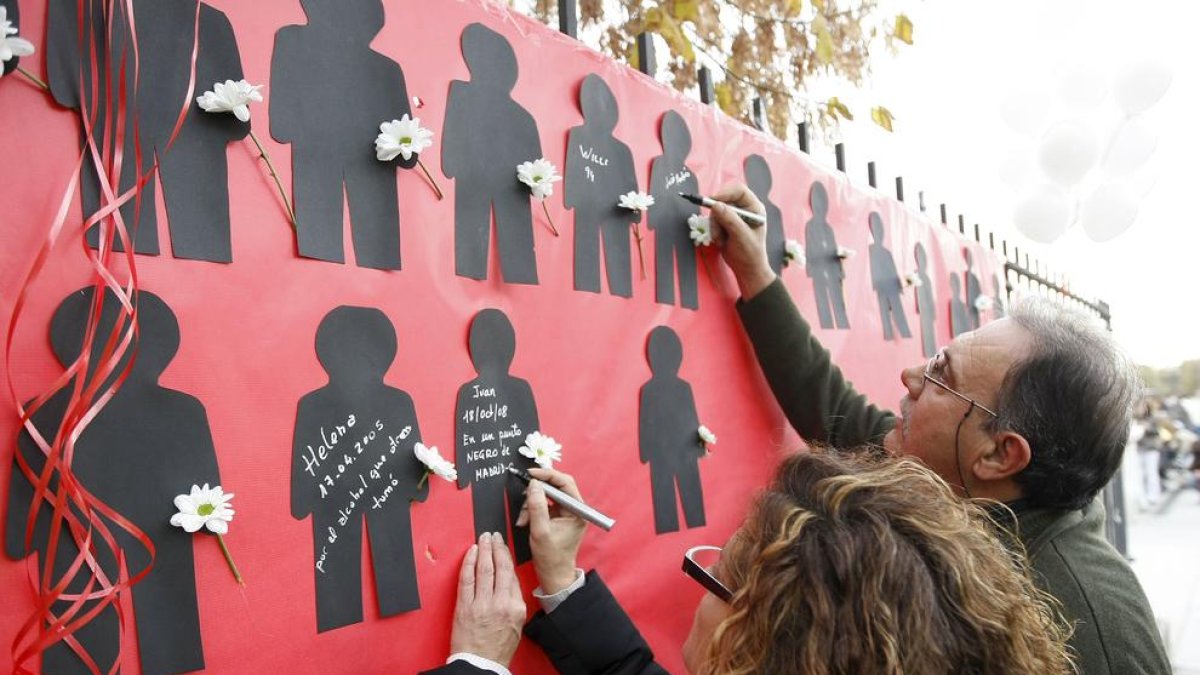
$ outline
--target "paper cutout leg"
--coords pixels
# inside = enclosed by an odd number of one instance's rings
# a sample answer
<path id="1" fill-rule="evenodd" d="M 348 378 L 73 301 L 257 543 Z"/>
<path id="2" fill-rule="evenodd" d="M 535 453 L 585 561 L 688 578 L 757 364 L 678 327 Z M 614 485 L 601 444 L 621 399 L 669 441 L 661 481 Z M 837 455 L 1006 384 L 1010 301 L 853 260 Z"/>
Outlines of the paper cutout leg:
<path id="1" fill-rule="evenodd" d="M 178 536 L 179 530 L 163 521 L 157 536 L 150 532 L 156 542 L 155 560 L 150 572 L 141 582 L 132 588 L 142 670 L 147 675 L 186 672 L 203 669 L 205 664 L 200 641 L 178 641 L 174 636 L 200 635 L 200 620 L 194 570 L 193 535 Z M 140 545 L 127 536 L 126 551 L 130 552 L 129 566 L 134 573 L 151 562 Z M 213 544 L 206 535 L 200 535 L 206 543 Z"/>
<path id="2" fill-rule="evenodd" d="M 648 338 L 647 356 L 653 375 L 639 391 L 639 441 L 641 461 L 650 465 L 652 499 L 654 508 L 656 532 L 660 534 L 679 530 L 676 506 L 676 484 L 688 527 L 702 526 L 705 522 L 704 507 L 697 462 L 705 453 L 698 436 L 699 421 L 690 384 L 677 376 L 682 360 L 682 345 L 674 331 L 664 325 L 652 330 Z"/>
<path id="3" fill-rule="evenodd" d="M 601 293 L 600 255 L 601 241 L 599 216 L 577 208 L 575 220 L 574 255 L 574 290 Z"/>
<path id="4" fill-rule="evenodd" d="M 344 262 L 343 239 L 343 203 L 344 187 L 341 173 L 331 173 L 320 161 L 328 153 L 317 150 L 295 149 L 293 156 L 293 183 L 294 187 L 298 250 L 301 256 L 338 263 Z"/>
<path id="5" fill-rule="evenodd" d="M 966 304 L 962 299 L 962 283 L 958 273 L 952 273 L 950 277 L 951 296 L 950 307 L 951 330 L 952 338 L 972 330 L 971 319 Z"/>
<path id="6" fill-rule="evenodd" d="M 508 188 L 496 187 L 493 193 L 493 205 L 496 227 L 496 242 L 499 249 L 502 277 L 506 283 L 527 284 L 538 284 L 538 279 L 532 225 L 532 209 L 529 194 L 521 187 L 515 183 Z"/>
<path id="7" fill-rule="evenodd" d="M 224 144 L 214 145 L 194 136 L 181 137 L 171 150 L 159 158 L 164 197 L 168 204 L 172 252 L 178 258 L 232 263 L 226 148 Z"/>
<path id="8" fill-rule="evenodd" d="M 346 191 L 351 221 L 352 236 L 356 259 L 359 266 L 377 269 L 396 270 L 401 269 L 398 193 L 394 167 L 375 161 L 372 165 L 361 162 L 348 162 L 346 170 Z"/>
<path id="9" fill-rule="evenodd" d="M 391 616 L 421 608 L 413 546 L 410 506 L 407 500 L 393 502 L 389 501 L 382 509 L 372 509 L 367 511 L 366 517 L 372 564 L 374 572 L 380 612 L 382 616 Z"/>
<path id="10" fill-rule="evenodd" d="M 606 275 L 610 294 L 627 298 L 632 297 L 632 280 L 630 227 L 623 213 L 605 220 L 601 226 Z"/>
<path id="11" fill-rule="evenodd" d="M 318 633 L 362 622 L 363 618 L 362 597 L 361 560 L 358 554 L 362 546 L 362 525 L 361 516 L 355 518 L 350 526 L 342 527 L 336 518 L 319 517 L 314 516 L 314 559 L 323 563 L 316 571 L 316 608 Z M 354 551 L 348 555 L 336 555 L 342 551 Z"/>

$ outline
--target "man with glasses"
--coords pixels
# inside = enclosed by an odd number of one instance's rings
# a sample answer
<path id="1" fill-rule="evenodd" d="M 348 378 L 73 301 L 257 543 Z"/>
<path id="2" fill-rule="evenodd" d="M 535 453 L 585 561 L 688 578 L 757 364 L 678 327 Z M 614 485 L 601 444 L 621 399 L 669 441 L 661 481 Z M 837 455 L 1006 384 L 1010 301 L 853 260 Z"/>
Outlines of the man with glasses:
<path id="1" fill-rule="evenodd" d="M 729 209 L 719 205 L 711 211 L 724 258 L 735 275 L 741 295 L 737 309 L 767 381 L 791 424 L 806 441 L 842 449 L 872 445 L 890 454 L 916 456 L 966 497 L 991 499 L 1007 504 L 1016 517 L 1012 527 L 1030 560 L 1038 584 L 1061 602 L 1065 618 L 1075 625 L 1072 644 L 1082 674 L 1170 673 L 1170 668 L 1148 601 L 1127 563 L 1104 539 L 1104 509 L 1096 496 L 1120 466 L 1128 435 L 1132 403 L 1140 392 L 1135 375 L 1106 332 L 1086 315 L 1045 303 L 1021 303 L 1005 318 L 959 336 L 927 362 L 900 371 L 904 394 L 899 403 L 899 415 L 873 405 L 847 381 L 797 309 L 783 283 L 768 266 L 763 229 L 752 229 Z M 714 199 L 760 214 L 764 208 L 748 188 L 737 184 L 720 191 Z"/>

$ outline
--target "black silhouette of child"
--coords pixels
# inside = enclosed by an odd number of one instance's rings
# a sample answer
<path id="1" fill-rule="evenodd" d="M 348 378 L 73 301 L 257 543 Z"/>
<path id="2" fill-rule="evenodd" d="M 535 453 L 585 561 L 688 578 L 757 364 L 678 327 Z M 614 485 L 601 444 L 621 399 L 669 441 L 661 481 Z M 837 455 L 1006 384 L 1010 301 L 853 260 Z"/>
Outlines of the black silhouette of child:
<path id="1" fill-rule="evenodd" d="M 472 320 L 469 339 L 470 356 L 478 377 L 464 384 L 458 391 L 455 413 L 456 462 L 460 490 L 472 485 L 473 512 L 476 536 L 488 532 L 496 532 L 512 543 L 517 564 L 531 559 L 527 527 L 517 527 L 515 523 L 524 502 L 524 486 L 506 472 L 509 465 L 523 470 L 534 466 L 534 462 L 517 451 L 529 433 L 539 430 L 538 412 L 532 389 L 526 380 L 512 376 L 509 372 L 515 353 L 515 333 L 506 315 L 498 309 L 483 309 Z"/>
<path id="2" fill-rule="evenodd" d="M 601 289 L 600 274 L 601 240 L 609 291 L 615 296 L 632 297 L 632 273 L 630 251 L 630 225 L 641 217 L 640 213 L 619 207 L 619 196 L 637 189 L 636 175 L 632 154 L 628 146 L 612 136 L 619 114 L 616 100 L 606 83 L 598 75 L 590 74 L 584 80 L 580 88 L 579 101 L 585 124 L 571 129 L 568 136 L 564 194 L 564 207 L 575 210 L 574 289 L 599 293 Z"/>
<path id="3" fill-rule="evenodd" d="M 518 64 L 510 43 L 500 34 L 477 23 L 465 27 L 462 37 L 462 51 L 472 78 L 468 81 L 453 81 L 450 86 L 442 145 L 442 168 L 446 176 L 455 180 L 455 252 L 456 274 L 479 280 L 487 279 L 492 213 L 495 217 L 495 227 L 502 277 L 506 283 L 531 284 L 538 283 L 532 224 L 530 190 L 517 180 L 517 165 L 543 156 L 535 119 L 511 95 L 518 78 Z"/>
<path id="4" fill-rule="evenodd" d="M 869 246 L 872 286 L 876 292 L 880 308 L 884 340 L 893 339 L 893 323 L 902 338 L 910 338 L 911 334 L 901 299 L 903 287 L 892 253 L 886 246 L 884 226 L 880 215 L 873 211 L 869 216 L 869 225 L 873 241 Z"/>
<path id="5" fill-rule="evenodd" d="M 928 271 L 927 253 L 923 245 L 919 242 L 915 247 L 915 256 L 917 267 L 917 273 L 921 283 L 915 290 L 916 294 L 916 305 L 921 324 L 923 354 L 928 357 L 934 356 L 937 352 L 936 317 L 936 304 L 933 286 Z"/>
<path id="6" fill-rule="evenodd" d="M 681 307 L 698 309 L 697 256 L 687 221 L 689 216 L 699 214 L 699 207 L 680 198 L 679 193 L 697 194 L 699 190 L 696 176 L 685 164 L 691 149 L 691 136 L 685 121 L 678 113 L 669 110 L 663 115 L 660 132 L 663 154 L 653 159 L 650 174 L 650 193 L 656 201 L 649 209 L 648 228 L 655 232 L 656 301 L 663 304 L 675 304 L 675 285 L 677 272 Z"/>
<path id="7" fill-rule="evenodd" d="M 410 501 L 425 501 L 429 488 L 428 482 L 418 489 L 425 470 L 413 453 L 413 446 L 422 439 L 413 402 L 408 393 L 385 384 L 384 377 L 397 353 L 397 338 L 393 325 L 383 312 L 373 308 L 341 306 L 327 314 L 316 332 L 316 352 L 330 383 L 302 397 L 298 405 L 292 460 L 292 517 L 301 520 L 312 514 L 318 631 L 322 632 L 363 621 L 361 568 L 362 518 L 366 520 L 380 614 L 390 616 L 419 608 L 420 604 L 412 545 Z"/>
<path id="8" fill-rule="evenodd" d="M 962 298 L 962 283 L 958 273 L 951 273 L 950 284 L 952 296 L 950 301 L 951 309 L 951 327 L 952 337 L 956 337 L 961 334 L 972 330 L 971 320 L 967 307 Z"/>
<path id="9" fill-rule="evenodd" d="M 641 388 L 639 394 L 639 442 L 641 463 L 649 463 L 656 534 L 678 531 L 679 525 L 676 504 L 676 488 L 688 529 L 705 525 L 705 514 L 698 460 L 706 454 L 698 434 L 699 421 L 691 386 L 679 377 L 678 371 L 682 361 L 682 345 L 676 333 L 667 326 L 659 326 L 652 330 L 648 338 L 647 357 L 653 376 Z"/>
<path id="10" fill-rule="evenodd" d="M 763 204 L 766 210 L 766 244 L 768 259 L 771 268 L 777 275 L 782 273 L 785 257 L 785 248 L 786 238 L 781 210 L 769 198 L 773 180 L 769 165 L 763 156 L 755 154 L 747 157 L 744 162 L 744 171 L 747 183 L 751 190 Z"/>
<path id="11" fill-rule="evenodd" d="M 828 196 L 823 183 L 814 182 L 810 191 L 810 204 L 813 214 L 805 228 L 806 274 L 812 279 L 817 306 L 819 323 L 822 328 L 833 328 L 835 324 L 838 329 L 848 329 L 849 324 L 846 312 L 843 288 L 844 271 L 841 260 L 837 254 L 837 244 L 833 229 L 827 220 L 828 206 Z"/>
<path id="12" fill-rule="evenodd" d="M 972 331 L 981 327 L 980 311 L 976 301 L 982 294 L 981 283 L 973 268 L 973 256 L 969 248 L 964 248 L 963 252 L 966 265 L 965 277 L 966 293 L 965 302 Z"/>
<path id="13" fill-rule="evenodd" d="M 403 73 L 398 63 L 371 49 L 370 42 L 385 25 L 382 0 L 300 0 L 309 23 L 282 27 L 277 33 L 272 60 L 270 113 L 271 134 L 280 143 L 291 143 L 298 247 L 301 256 L 334 262 L 343 262 L 343 204 L 348 203 L 355 258 L 360 267 L 390 270 L 401 268 L 398 194 L 395 167 L 414 167 L 418 158 L 390 163 L 378 162 L 371 147 L 382 123 L 411 113 Z"/>
<path id="14" fill-rule="evenodd" d="M 157 675 L 185 672 L 204 668 L 193 551 L 196 536 L 171 525 L 175 496 L 188 492 L 193 484 L 220 484 L 216 455 L 204 407 L 194 396 L 160 386 L 158 380 L 180 347 L 179 326 L 171 309 L 155 294 L 142 290 L 136 297 L 139 326 L 135 358 L 127 379 L 76 441 L 72 468 L 82 487 L 141 529 L 155 544 L 153 568 L 132 590 L 142 672 Z M 51 506 L 41 505 L 32 546 L 26 551 L 24 535 L 34 488 L 14 466 L 9 497 L 5 547 L 9 556 L 18 559 L 36 551 L 43 557 L 47 551 Z M 51 344 L 56 357 L 66 367 L 82 353 L 84 332 L 96 290 L 89 287 L 68 296 L 55 312 L 51 325 Z M 110 605 L 74 635 L 107 673 L 119 649 L 118 620 Z M 66 412 L 74 385 L 68 383 L 34 415 L 34 423 L 49 442 Z M 90 669 L 61 641 L 44 652 L 43 672 L 88 673 Z M 136 575 L 152 563 L 146 548 L 109 520 L 107 525 L 124 551 L 129 575 Z M 118 314 L 118 300 L 106 290 L 87 381 L 95 379 L 95 366 Z M 79 552 L 75 543 L 64 527 L 53 566 L 57 582 Z M 18 439 L 18 450 L 36 473 L 45 468 L 44 456 L 26 431 Z M 97 559 L 109 580 L 116 580 L 117 562 L 106 545 L 97 544 Z M 67 593 L 81 593 L 92 574 L 85 566 L 69 584 Z M 72 603 L 61 601 L 53 609 L 60 614 Z M 112 381 L 131 357 L 128 352 L 122 364 L 108 379 Z M 96 607 L 89 602 L 83 611 Z"/>

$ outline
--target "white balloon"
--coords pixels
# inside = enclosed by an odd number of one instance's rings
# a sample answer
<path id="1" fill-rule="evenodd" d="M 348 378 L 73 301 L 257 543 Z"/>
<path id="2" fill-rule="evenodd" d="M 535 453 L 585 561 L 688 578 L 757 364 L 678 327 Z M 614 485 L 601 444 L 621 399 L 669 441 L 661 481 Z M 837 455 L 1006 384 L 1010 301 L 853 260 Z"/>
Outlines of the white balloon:
<path id="1" fill-rule="evenodd" d="M 1136 220 L 1139 204 L 1132 191 L 1121 182 L 1108 182 L 1097 187 L 1084 202 L 1081 209 L 1081 221 L 1083 229 L 1090 238 L 1097 242 L 1106 242 L 1125 232 Z"/>
<path id="2" fill-rule="evenodd" d="M 1064 121 L 1056 124 L 1049 129 L 1043 137 L 1038 152 L 1038 162 L 1048 178 L 1065 187 L 1069 187 L 1080 181 L 1097 161 L 1098 149 L 1094 134 L 1085 126 L 1079 122 Z"/>
<path id="3" fill-rule="evenodd" d="M 1126 121 L 1114 134 L 1103 162 L 1103 169 L 1109 176 L 1124 176 L 1137 169 L 1147 162 L 1157 149 L 1158 137 L 1154 130 L 1144 121 L 1135 118 Z"/>
<path id="4" fill-rule="evenodd" d="M 1129 116 L 1136 115 L 1148 109 L 1158 102 L 1169 88 L 1173 77 L 1171 70 L 1163 63 L 1156 61 L 1147 61 L 1131 65 L 1117 77 L 1114 87 L 1114 94 L 1119 106 Z"/>
<path id="5" fill-rule="evenodd" d="M 1033 148 L 1028 143 L 1016 143 L 1009 146 L 999 164 L 997 170 L 1000 178 L 1003 183 L 1015 192 L 1021 192 L 1031 185 L 1038 176 L 1038 169 L 1035 161 Z"/>
<path id="6" fill-rule="evenodd" d="M 1085 112 L 1093 110 L 1103 103 L 1109 92 L 1109 85 L 1107 79 L 1099 69 L 1084 66 L 1075 69 L 1065 75 L 1060 82 L 1058 94 L 1065 107 L 1074 112 Z"/>
<path id="7" fill-rule="evenodd" d="M 1072 207 L 1067 193 L 1056 185 L 1044 184 L 1034 189 L 1018 202 L 1013 214 L 1014 223 L 1025 236 L 1038 243 L 1051 243 L 1060 237 L 1069 227 L 1072 214 Z"/>
<path id="8" fill-rule="evenodd" d="M 1035 136 L 1044 128 L 1049 114 L 1046 103 L 1046 95 L 1040 92 L 1030 91 L 1020 91 L 1010 95 L 1000 104 L 1000 115 L 1007 126 L 1015 132 L 1029 136 Z"/>

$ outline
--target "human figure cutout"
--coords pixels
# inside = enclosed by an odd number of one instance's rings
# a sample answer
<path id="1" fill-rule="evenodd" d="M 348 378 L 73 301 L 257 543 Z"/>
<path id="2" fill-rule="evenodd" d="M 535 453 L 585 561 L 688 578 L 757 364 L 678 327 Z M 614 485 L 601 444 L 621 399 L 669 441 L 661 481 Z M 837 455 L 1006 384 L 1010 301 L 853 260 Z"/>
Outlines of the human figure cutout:
<path id="1" fill-rule="evenodd" d="M 471 322 L 469 341 L 470 357 L 478 376 L 461 387 L 457 394 L 455 416 L 456 461 L 459 490 L 471 486 L 476 536 L 488 532 L 499 532 L 512 544 L 517 565 L 531 559 L 528 528 L 515 525 L 524 501 L 524 485 L 506 472 L 509 466 L 524 470 L 536 466 L 532 460 L 519 454 L 518 450 L 528 434 L 539 430 L 539 418 L 532 389 L 527 381 L 509 373 L 515 353 L 515 333 L 507 316 L 499 309 L 480 310 Z"/>
<path id="2" fill-rule="evenodd" d="M 971 320 L 967 306 L 962 297 L 962 284 L 958 273 L 950 273 L 950 284 L 952 296 L 950 301 L 951 317 L 951 326 L 952 338 L 972 330 Z"/>
<path id="3" fill-rule="evenodd" d="M 849 329 L 849 324 L 846 312 L 843 285 L 845 274 L 841 259 L 837 253 L 837 244 L 833 229 L 828 220 L 828 197 L 825 186 L 819 182 L 814 182 L 810 191 L 810 204 L 813 215 L 806 224 L 805 235 L 806 274 L 812 279 L 818 312 L 819 325 L 823 328 Z"/>
<path id="4" fill-rule="evenodd" d="M 998 276 L 993 275 L 994 300 L 993 313 L 996 319 L 1002 318 L 1006 316 L 1005 301 L 1006 294 Z"/>
<path id="5" fill-rule="evenodd" d="M 442 168 L 445 175 L 455 181 L 455 267 L 457 275 L 482 280 L 487 278 L 493 213 L 502 277 L 506 283 L 538 284 L 532 217 L 530 190 L 516 179 L 517 165 L 543 156 L 537 126 L 533 116 L 511 97 L 518 78 L 518 64 L 514 50 L 502 35 L 476 22 L 463 29 L 462 50 L 471 77 L 470 81 L 453 81 L 450 86 L 442 142 Z"/>
<path id="6" fill-rule="evenodd" d="M 189 95 L 193 47 L 196 47 L 195 82 L 205 84 L 243 78 L 239 52 L 231 24 L 224 13 L 201 2 L 197 27 L 196 3 L 183 0 L 133 0 L 132 7 L 139 27 L 136 96 L 129 96 L 124 159 L 122 165 L 121 192 L 135 185 L 137 154 L 133 152 L 135 139 L 140 145 L 142 175 L 148 174 L 157 162 L 168 219 L 172 251 L 176 258 L 232 262 L 227 154 L 227 145 L 248 135 L 250 126 L 229 114 L 206 114 Z M 79 58 L 76 3 L 54 0 L 50 12 L 50 70 L 52 90 L 60 104 L 85 111 L 92 98 L 90 92 L 79 92 L 81 67 L 85 80 L 90 80 L 89 70 Z M 122 212 L 137 253 L 159 254 L 155 180 L 146 180 L 138 197 L 127 203 Z M 102 62 L 112 59 L 114 88 L 118 83 L 121 52 L 128 41 L 128 24 L 124 18 L 125 6 L 112 5 L 114 13 L 112 49 L 96 53 Z M 89 152 L 82 190 L 85 212 L 90 215 L 100 203 L 95 169 Z M 99 100 L 102 119 L 97 121 L 97 140 L 120 102 L 114 101 L 111 110 Z M 134 88 L 132 54 L 126 52 L 126 87 Z M 99 246 L 99 226 L 93 226 L 88 233 L 89 245 Z M 180 114 L 187 112 L 172 145 L 171 140 Z M 90 26 L 87 39 L 97 39 L 95 26 Z M 119 237 L 114 238 L 114 250 L 124 250 Z"/>
<path id="7" fill-rule="evenodd" d="M 786 238 L 781 210 L 768 198 L 773 182 L 770 166 L 762 156 L 754 154 L 747 157 L 744 162 L 744 172 L 747 184 L 766 209 L 766 246 L 769 265 L 776 275 L 781 274 L 784 265 Z"/>
<path id="8" fill-rule="evenodd" d="M 379 162 L 370 146 L 382 123 L 411 113 L 403 72 L 397 63 L 369 46 L 385 24 L 382 0 L 300 0 L 309 23 L 285 26 L 276 33 L 271 65 L 270 123 L 272 136 L 279 142 L 291 144 L 298 251 L 304 257 L 343 263 L 343 204 L 348 204 L 355 260 L 360 267 L 388 270 L 402 269 L 396 165 L 407 169 L 417 164 L 415 154 L 409 161 Z"/>
<path id="9" fill-rule="evenodd" d="M 921 243 L 917 243 L 915 247 L 915 256 L 917 267 L 917 273 L 920 283 L 916 288 L 916 305 L 921 325 L 923 353 L 927 357 L 933 357 L 937 352 L 936 315 L 937 317 L 935 295 L 932 281 L 928 273 L 927 252 Z"/>
<path id="10" fill-rule="evenodd" d="M 601 289 L 600 273 L 601 241 L 609 293 L 627 298 L 632 296 L 632 271 L 630 249 L 631 224 L 641 218 L 641 213 L 619 207 L 619 196 L 637 189 L 636 172 L 630 148 L 612 135 L 620 115 L 616 99 L 600 75 L 590 74 L 582 82 L 579 94 L 579 106 L 584 118 L 583 125 L 572 128 L 568 134 L 564 186 L 564 206 L 575 211 L 574 270 L 574 289 L 598 293 Z"/>
<path id="11" fill-rule="evenodd" d="M 705 526 L 705 513 L 698 461 L 707 453 L 698 435 L 699 421 L 691 386 L 678 375 L 682 359 L 682 346 L 678 335 L 668 326 L 658 326 L 651 331 L 647 345 L 647 357 L 653 377 L 641 387 L 639 394 L 639 442 L 641 463 L 650 464 L 651 488 L 657 534 L 679 531 L 679 523 L 676 494 L 684 512 L 684 519 L 688 528 Z"/>
<path id="12" fill-rule="evenodd" d="M 154 543 L 155 554 L 149 573 L 132 590 L 142 673 L 153 675 L 187 672 L 204 668 L 193 554 L 193 545 L 215 545 L 170 524 L 175 496 L 188 492 L 193 484 L 220 484 L 220 474 L 203 403 L 190 395 L 160 386 L 158 379 L 179 350 L 180 328 L 170 308 L 156 295 L 143 290 L 136 296 L 139 336 L 121 366 L 137 351 L 126 380 L 76 441 L 72 469 L 81 486 L 144 532 Z M 25 525 L 35 490 L 15 465 L 10 484 L 5 546 L 9 557 L 22 558 L 33 552 L 46 556 L 52 507 L 42 504 L 31 551 L 24 548 Z M 68 296 L 52 317 L 50 337 L 54 355 L 66 367 L 79 357 L 95 290 L 89 286 Z M 110 605 L 75 635 L 106 673 L 119 650 L 118 620 Z M 34 423 L 48 441 L 52 438 L 64 415 L 75 385 L 71 382 L 52 397 L 34 416 Z M 91 672 L 64 642 L 58 642 L 45 651 L 42 672 L 63 673 Z M 95 379 L 95 366 L 118 314 L 119 303 L 112 292 L 106 290 L 87 381 Z M 139 573 L 152 563 L 146 548 L 110 520 L 107 524 L 125 553 L 130 577 Z M 64 528 L 53 565 L 56 582 L 65 573 L 79 549 Z M 45 457 L 26 431 L 18 439 L 18 450 L 36 473 L 43 470 Z M 97 544 L 98 559 L 108 579 L 116 579 L 117 563 L 106 545 Z M 93 574 L 85 568 L 72 580 L 67 593 L 79 593 Z M 72 603 L 61 601 L 54 608 L 59 615 Z"/>
<path id="13" fill-rule="evenodd" d="M 0 0 L 0 6 L 6 9 L 6 20 L 10 22 L 12 27 L 19 30 L 20 28 L 20 12 L 18 0 Z M 15 72 L 20 63 L 20 56 L 13 56 L 8 60 L 0 64 L 0 76 L 6 76 L 13 72 Z"/>
<path id="14" fill-rule="evenodd" d="M 410 515 L 410 501 L 425 501 L 430 488 L 427 482 L 418 489 L 425 471 L 413 452 L 413 446 L 422 439 L 413 402 L 408 393 L 384 383 L 384 378 L 397 353 L 397 336 L 391 321 L 379 309 L 341 305 L 325 315 L 316 333 L 316 354 L 330 382 L 299 400 L 293 444 L 291 495 L 292 516 L 300 521 L 312 515 L 318 633 L 363 621 L 361 568 L 362 522 L 365 516 L 380 614 L 390 616 L 420 608 Z"/>
<path id="15" fill-rule="evenodd" d="M 869 226 L 872 237 L 872 242 L 869 247 L 872 284 L 879 302 L 884 339 L 890 341 L 893 337 L 893 323 L 902 338 L 910 338 L 911 334 L 902 302 L 903 283 L 897 270 L 892 253 L 886 246 L 884 225 L 881 217 L 876 211 L 869 214 Z"/>
<path id="16" fill-rule="evenodd" d="M 662 117 L 660 131 L 663 154 L 652 160 L 650 174 L 650 194 L 655 200 L 648 213 L 648 226 L 655 234 L 656 302 L 663 304 L 675 304 L 675 280 L 678 278 L 680 305 L 686 308 L 698 309 L 697 264 L 697 252 L 689 234 L 688 217 L 699 214 L 700 207 L 679 197 L 679 193 L 699 194 L 698 180 L 685 163 L 691 150 L 691 136 L 685 121 L 678 113 L 669 109 Z"/>
<path id="17" fill-rule="evenodd" d="M 966 293 L 965 301 L 971 328 L 973 330 L 980 328 L 981 324 L 980 310 L 976 303 L 982 293 L 980 280 L 973 268 L 973 256 L 969 248 L 964 247 L 963 252 L 966 265 L 965 277 Z"/>

